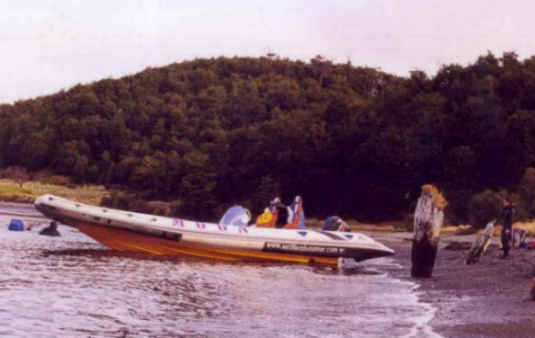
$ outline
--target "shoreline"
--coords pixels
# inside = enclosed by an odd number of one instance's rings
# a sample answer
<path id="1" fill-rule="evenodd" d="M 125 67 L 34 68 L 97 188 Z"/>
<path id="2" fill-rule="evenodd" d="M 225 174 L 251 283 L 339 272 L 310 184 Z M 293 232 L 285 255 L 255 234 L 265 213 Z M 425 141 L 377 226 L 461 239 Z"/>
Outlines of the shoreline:
<path id="1" fill-rule="evenodd" d="M 535 250 L 512 249 L 508 258 L 500 259 L 501 251 L 496 244 L 498 239 L 494 238 L 493 243 L 477 264 L 465 265 L 466 250 L 457 250 L 445 249 L 449 243 L 472 243 L 475 235 L 442 235 L 432 278 L 426 279 L 415 279 L 410 276 L 412 233 L 385 234 L 369 233 L 372 237 L 395 250 L 394 260 L 405 268 L 391 272 L 394 277 L 414 282 L 420 286 L 417 290 L 421 302 L 430 304 L 437 310 L 429 324 L 436 333 L 444 337 L 535 337 L 535 302 L 529 297 L 535 270 Z"/>

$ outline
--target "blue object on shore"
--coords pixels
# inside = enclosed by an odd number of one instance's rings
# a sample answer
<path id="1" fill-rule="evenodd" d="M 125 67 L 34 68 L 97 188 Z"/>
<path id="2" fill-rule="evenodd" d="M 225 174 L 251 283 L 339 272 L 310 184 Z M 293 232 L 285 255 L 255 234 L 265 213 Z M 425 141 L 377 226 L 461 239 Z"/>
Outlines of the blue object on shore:
<path id="1" fill-rule="evenodd" d="M 8 230 L 13 231 L 24 231 L 24 224 L 22 220 L 18 219 L 12 219 L 9 224 L 8 229 Z"/>

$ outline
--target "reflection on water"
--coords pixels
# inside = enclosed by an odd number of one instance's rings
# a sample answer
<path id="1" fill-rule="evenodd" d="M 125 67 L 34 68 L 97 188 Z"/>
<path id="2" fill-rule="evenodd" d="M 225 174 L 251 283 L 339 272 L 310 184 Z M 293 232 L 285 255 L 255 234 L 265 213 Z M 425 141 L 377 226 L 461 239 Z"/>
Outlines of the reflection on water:
<path id="1" fill-rule="evenodd" d="M 59 226 L 62 237 L 54 238 L 39 236 L 36 229 L 25 232 L 8 232 L 6 220 L 0 220 L 0 323 L 0 336 L 13 337 L 264 337 L 389 337 L 407 335 L 429 313 L 429 309 L 418 303 L 411 283 L 394 280 L 385 271 L 395 268 L 389 258 L 372 260 L 343 273 L 330 270 L 294 265 L 234 265 L 202 261 L 153 259 L 146 256 L 121 254 L 104 248 L 71 228 Z"/>

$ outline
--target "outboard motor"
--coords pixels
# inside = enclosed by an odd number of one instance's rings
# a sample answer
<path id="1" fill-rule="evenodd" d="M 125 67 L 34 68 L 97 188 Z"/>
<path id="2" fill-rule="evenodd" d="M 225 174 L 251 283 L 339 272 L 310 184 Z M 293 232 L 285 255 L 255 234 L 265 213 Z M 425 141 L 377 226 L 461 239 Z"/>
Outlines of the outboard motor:
<path id="1" fill-rule="evenodd" d="M 324 231 L 343 231 L 350 232 L 351 230 L 347 224 L 338 216 L 329 216 L 325 221 L 322 227 L 323 232 Z"/>

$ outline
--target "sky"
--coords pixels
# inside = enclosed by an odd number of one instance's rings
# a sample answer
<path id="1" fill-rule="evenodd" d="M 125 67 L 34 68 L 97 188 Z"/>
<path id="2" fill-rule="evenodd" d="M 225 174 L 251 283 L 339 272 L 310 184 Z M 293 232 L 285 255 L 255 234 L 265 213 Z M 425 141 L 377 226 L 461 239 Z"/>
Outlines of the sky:
<path id="1" fill-rule="evenodd" d="M 465 66 L 476 61 L 477 57 L 491 52 L 498 56 L 507 51 L 515 51 L 522 60 L 535 54 L 535 2 L 519 0 L 503 1 L 483 0 L 269 0 L 70 0 L 0 0 L 0 54 L 0 102 L 7 103 L 54 93 L 81 83 L 88 83 L 105 78 L 117 78 L 144 70 L 186 60 L 224 56 L 261 56 L 271 52 L 290 59 L 308 61 L 316 55 L 321 55 L 335 62 L 345 63 L 349 60 L 353 65 L 373 67 L 392 74 L 408 76 L 411 70 L 422 70 L 432 77 L 443 65 L 455 63 Z"/>

